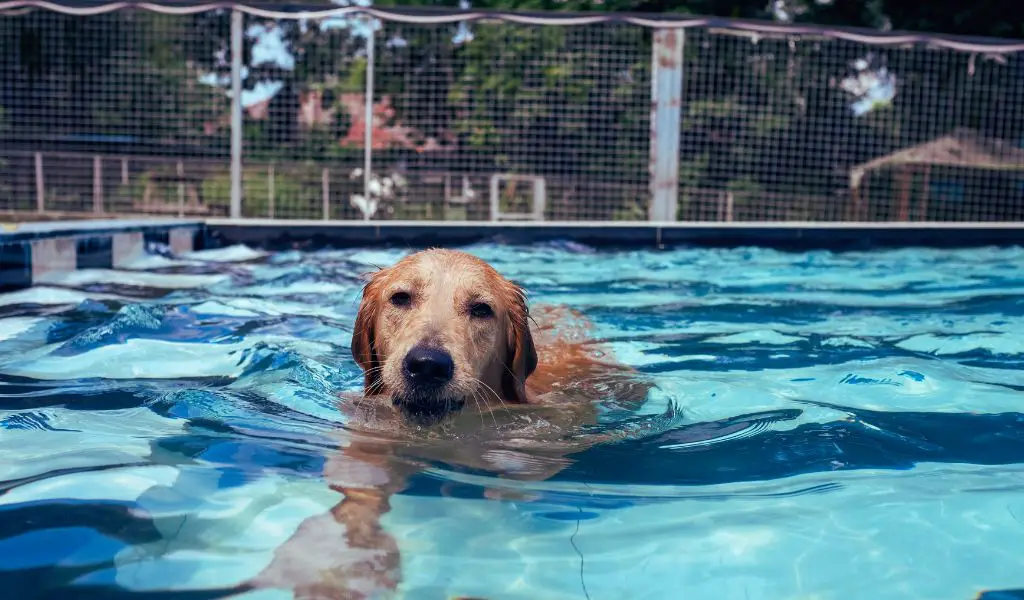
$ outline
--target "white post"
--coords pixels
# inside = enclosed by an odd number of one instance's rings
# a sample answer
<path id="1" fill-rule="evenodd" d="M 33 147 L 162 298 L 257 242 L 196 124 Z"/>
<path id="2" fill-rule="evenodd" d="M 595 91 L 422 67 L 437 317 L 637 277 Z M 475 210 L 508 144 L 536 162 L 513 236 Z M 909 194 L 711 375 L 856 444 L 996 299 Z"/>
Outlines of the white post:
<path id="1" fill-rule="evenodd" d="M 242 131 L 243 127 L 242 116 L 242 65 L 243 43 L 243 13 L 233 9 L 231 23 L 231 145 L 230 181 L 231 185 L 230 202 L 230 218 L 235 219 L 241 218 L 242 190 Z"/>
<path id="2" fill-rule="evenodd" d="M 652 67 L 652 103 L 650 123 L 650 181 L 651 203 L 649 209 L 649 221 L 675 221 L 677 217 L 677 206 L 679 195 L 679 167 L 684 58 L 685 29 L 656 29 L 653 34 Z"/>
<path id="3" fill-rule="evenodd" d="M 372 154 L 373 128 L 374 82 L 375 41 L 372 17 L 367 35 L 366 61 L 366 73 L 364 119 L 365 119 L 364 142 L 364 197 L 368 203 L 371 196 L 370 190 L 371 184 Z"/>

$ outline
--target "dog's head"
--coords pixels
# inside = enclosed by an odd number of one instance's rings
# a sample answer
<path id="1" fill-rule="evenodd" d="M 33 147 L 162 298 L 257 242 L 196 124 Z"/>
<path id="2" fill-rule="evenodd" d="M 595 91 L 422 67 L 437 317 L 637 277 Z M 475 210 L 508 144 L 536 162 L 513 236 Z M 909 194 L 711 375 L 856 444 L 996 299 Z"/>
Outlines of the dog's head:
<path id="1" fill-rule="evenodd" d="M 364 394 L 388 397 L 409 419 L 422 423 L 433 423 L 472 402 L 526 402 L 525 381 L 536 367 L 537 357 L 528 323 L 528 310 L 523 289 L 506 279 L 485 262 L 464 252 L 434 249 L 416 253 L 374 274 L 364 289 L 352 339 L 352 354 L 364 372 Z"/>

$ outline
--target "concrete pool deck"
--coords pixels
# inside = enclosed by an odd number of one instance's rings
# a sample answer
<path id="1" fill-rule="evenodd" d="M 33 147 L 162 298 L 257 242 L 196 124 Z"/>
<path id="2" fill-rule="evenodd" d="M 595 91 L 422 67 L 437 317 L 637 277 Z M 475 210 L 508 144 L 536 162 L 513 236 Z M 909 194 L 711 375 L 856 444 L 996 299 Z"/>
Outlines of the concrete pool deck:
<path id="1" fill-rule="evenodd" d="M 599 247 L 658 248 L 668 246 L 723 247 L 756 246 L 795 251 L 919 247 L 951 248 L 1024 245 L 1024 223 L 912 223 L 728 222 L 509 222 L 353 221 L 230 219 L 112 219 L 0 223 L 0 292 L 29 287 L 51 273 L 91 268 L 117 268 L 134 260 L 158 243 L 175 253 L 240 244 L 269 250 L 386 246 L 421 247 L 443 245 L 462 245 L 486 241 L 515 244 L 563 240 Z"/>

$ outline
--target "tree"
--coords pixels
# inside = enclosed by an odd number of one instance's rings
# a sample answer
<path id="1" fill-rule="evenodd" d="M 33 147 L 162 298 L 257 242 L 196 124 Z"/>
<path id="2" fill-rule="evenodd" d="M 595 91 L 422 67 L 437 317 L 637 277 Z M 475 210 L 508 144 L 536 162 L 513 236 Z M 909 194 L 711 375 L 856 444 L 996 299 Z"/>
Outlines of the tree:
<path id="1" fill-rule="evenodd" d="M 166 144 L 197 144 L 203 139 L 202 119 L 224 109 L 225 103 L 197 81 L 198 73 L 191 65 L 180 60 L 180 50 L 187 37 L 186 20 L 142 11 L 127 10 L 89 17 L 80 17 L 40 11 L 0 18 L 0 77 L 11 85 L 0 86 L 0 104 L 9 115 L 11 137 L 30 140 L 60 135 L 123 136 Z"/>

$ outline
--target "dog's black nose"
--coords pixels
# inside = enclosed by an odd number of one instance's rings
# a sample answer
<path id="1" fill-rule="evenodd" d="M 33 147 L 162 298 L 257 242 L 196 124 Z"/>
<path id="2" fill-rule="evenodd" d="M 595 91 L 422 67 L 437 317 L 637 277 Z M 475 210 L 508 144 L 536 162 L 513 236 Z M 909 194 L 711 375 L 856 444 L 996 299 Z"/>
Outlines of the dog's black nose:
<path id="1" fill-rule="evenodd" d="M 445 351 L 440 349 L 421 346 L 417 346 L 409 351 L 404 360 L 404 369 L 405 375 L 412 384 L 419 387 L 439 387 L 452 379 L 454 372 L 454 363 L 452 357 Z"/>

